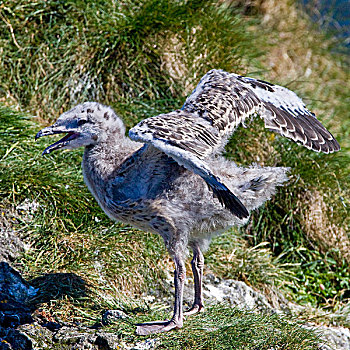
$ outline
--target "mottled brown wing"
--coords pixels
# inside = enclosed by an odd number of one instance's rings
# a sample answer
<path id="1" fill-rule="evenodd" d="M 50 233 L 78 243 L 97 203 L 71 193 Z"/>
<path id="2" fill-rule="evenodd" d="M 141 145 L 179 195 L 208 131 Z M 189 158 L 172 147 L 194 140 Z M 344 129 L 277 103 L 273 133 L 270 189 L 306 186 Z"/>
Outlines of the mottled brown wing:
<path id="1" fill-rule="evenodd" d="M 188 97 L 181 109 L 192 114 L 199 116 L 208 122 L 218 131 L 220 138 L 225 140 L 227 136 L 233 133 L 236 127 L 247 118 L 256 114 L 261 110 L 263 103 L 253 91 L 250 87 L 237 80 L 237 76 L 220 70 L 211 70 L 203 77 L 192 94 Z"/>
<path id="2" fill-rule="evenodd" d="M 181 165 L 202 177 L 206 182 L 220 202 L 224 206 L 240 219 L 244 219 L 248 217 L 249 213 L 236 195 L 232 193 L 212 171 L 204 159 L 212 153 L 215 148 L 221 142 L 218 131 L 209 122 L 198 116 L 179 110 L 173 112 L 146 119 L 138 124 L 129 131 L 130 138 L 136 141 L 145 142 L 159 149 L 172 158 Z"/>
<path id="3" fill-rule="evenodd" d="M 212 70 L 203 77 L 194 91 L 187 99 L 182 109 L 186 111 L 200 116 L 211 123 L 218 131 L 221 139 L 232 134 L 235 128 L 246 119 L 254 115 L 258 115 L 264 119 L 266 127 L 301 144 L 306 147 L 317 152 L 331 153 L 341 148 L 331 133 L 318 121 L 313 113 L 308 110 L 302 100 L 293 92 L 283 87 L 259 80 L 225 72 L 221 70 Z"/>
<path id="4" fill-rule="evenodd" d="M 179 148 L 192 153 L 198 158 L 203 159 L 210 155 L 213 151 L 221 142 L 220 134 L 216 128 L 212 126 L 209 122 L 200 117 L 182 110 L 177 110 L 167 114 L 162 114 L 142 121 L 130 130 L 129 134 L 132 139 L 137 139 L 145 142 L 149 142 L 157 140 L 163 141 L 167 145 Z"/>

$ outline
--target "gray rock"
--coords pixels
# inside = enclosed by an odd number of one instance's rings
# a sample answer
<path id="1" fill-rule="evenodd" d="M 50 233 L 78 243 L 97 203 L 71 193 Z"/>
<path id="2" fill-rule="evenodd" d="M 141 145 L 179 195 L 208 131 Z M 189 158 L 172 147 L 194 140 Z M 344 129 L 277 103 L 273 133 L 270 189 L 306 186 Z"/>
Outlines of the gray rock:
<path id="1" fill-rule="evenodd" d="M 19 205 L 15 208 L 6 208 L 1 210 L 0 217 L 0 261 L 11 262 L 15 260 L 21 253 L 28 249 L 28 246 L 22 241 L 20 237 L 16 231 L 13 227 L 13 223 L 19 218 L 23 221 L 30 221 L 35 213 L 40 207 L 39 203 L 35 201 L 31 201 L 27 198 Z"/>
<path id="2" fill-rule="evenodd" d="M 269 311 L 275 311 L 273 307 L 269 303 L 264 295 L 256 291 L 243 282 L 229 279 L 227 280 L 218 280 L 212 275 L 207 275 L 204 279 L 204 295 L 206 300 L 210 302 L 228 302 L 230 305 L 245 308 L 262 310 Z"/>
<path id="3" fill-rule="evenodd" d="M 70 350 L 104 350 L 95 345 L 96 336 L 92 335 L 89 335 L 86 337 L 79 338 L 77 342 L 68 348 Z M 61 343 L 59 346 L 61 347 Z"/>
<path id="4" fill-rule="evenodd" d="M 33 322 L 33 323 L 21 325 L 22 326 L 17 327 L 17 331 L 22 335 L 23 335 L 29 339 L 34 349 L 48 349 L 52 348 L 53 340 L 53 334 L 47 328 L 43 327 L 36 322 Z"/>
<path id="5" fill-rule="evenodd" d="M 65 325 L 53 334 L 53 339 L 55 343 L 59 344 L 60 347 L 64 348 L 66 347 L 73 350 L 80 350 L 84 349 L 89 350 L 91 349 L 106 350 L 122 349 L 126 348 L 122 345 L 118 336 L 112 333 L 105 332 L 102 330 L 96 330 L 89 328 L 85 327 L 81 327 L 70 325 Z"/>
<path id="6" fill-rule="evenodd" d="M 30 299 L 35 296 L 38 290 L 28 284 L 21 276 L 18 272 L 11 267 L 8 263 L 4 262 L 0 262 L 0 295 L 4 296 L 13 300 L 17 302 L 24 303 Z"/>
<path id="7" fill-rule="evenodd" d="M 130 350 L 149 350 L 156 349 L 157 346 L 161 343 L 159 339 L 155 338 L 151 338 L 144 341 L 138 342 L 132 347 L 131 346 Z"/>
<path id="8" fill-rule="evenodd" d="M 108 310 L 103 314 L 102 319 L 102 323 L 103 325 L 107 325 L 115 322 L 121 319 L 125 319 L 129 317 L 126 313 L 120 310 Z"/>
<path id="9" fill-rule="evenodd" d="M 112 350 L 121 349 L 125 348 L 121 344 L 120 340 L 118 336 L 112 333 L 108 333 L 100 331 L 98 332 L 97 333 L 97 337 L 95 343 L 98 346 L 99 350 Z"/>
<path id="10" fill-rule="evenodd" d="M 25 334 L 22 333 L 15 329 L 11 328 L 4 328 L 0 326 L 0 343 L 4 341 L 5 341 L 4 344 L 10 344 L 11 347 L 7 347 L 10 349 L 23 350 L 31 350 L 32 348 L 32 342 L 30 338 Z"/>
<path id="11" fill-rule="evenodd" d="M 12 229 L 11 225 L 8 220 L 9 218 L 6 212 L 2 212 L 0 218 L 0 261 L 11 262 L 18 257 L 20 253 L 22 253 L 25 249 L 25 245 L 17 234 L 15 230 Z"/>
<path id="12" fill-rule="evenodd" d="M 31 219 L 34 213 L 40 208 L 40 204 L 34 200 L 32 202 L 30 199 L 26 198 L 25 200 L 16 207 L 17 212 L 21 215 L 26 215 L 30 217 L 27 219 Z"/>
<path id="13" fill-rule="evenodd" d="M 96 331 L 85 327 L 81 327 L 71 326 L 66 325 L 62 327 L 55 333 L 54 332 L 53 339 L 57 343 L 69 345 L 80 344 L 87 342 L 91 344 L 94 344 L 97 337 L 95 334 Z"/>
<path id="14" fill-rule="evenodd" d="M 348 328 L 340 327 L 334 327 L 320 326 L 316 328 L 321 334 L 320 339 L 325 342 L 320 348 L 322 350 L 350 350 L 350 331 Z"/>

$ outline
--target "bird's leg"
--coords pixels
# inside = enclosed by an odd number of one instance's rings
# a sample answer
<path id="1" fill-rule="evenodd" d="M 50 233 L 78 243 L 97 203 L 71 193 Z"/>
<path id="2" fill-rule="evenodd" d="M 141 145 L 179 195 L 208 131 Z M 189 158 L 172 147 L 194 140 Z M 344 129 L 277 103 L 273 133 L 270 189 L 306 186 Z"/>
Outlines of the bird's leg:
<path id="1" fill-rule="evenodd" d="M 194 278 L 194 290 L 195 294 L 194 298 L 194 302 L 192 306 L 188 311 L 184 312 L 184 316 L 189 316 L 195 314 L 204 310 L 203 298 L 202 287 L 203 269 L 204 265 L 204 258 L 202 253 L 197 243 L 192 246 L 193 252 L 193 258 L 191 262 L 192 269 Z"/>
<path id="2" fill-rule="evenodd" d="M 174 273 L 175 291 L 175 295 L 174 312 L 173 316 L 170 320 L 149 322 L 140 324 L 137 325 L 136 333 L 139 335 L 146 335 L 155 333 L 166 332 L 172 329 L 177 328 L 181 328 L 183 325 L 183 290 L 186 274 L 185 266 L 183 258 L 175 255 L 175 269 Z"/>

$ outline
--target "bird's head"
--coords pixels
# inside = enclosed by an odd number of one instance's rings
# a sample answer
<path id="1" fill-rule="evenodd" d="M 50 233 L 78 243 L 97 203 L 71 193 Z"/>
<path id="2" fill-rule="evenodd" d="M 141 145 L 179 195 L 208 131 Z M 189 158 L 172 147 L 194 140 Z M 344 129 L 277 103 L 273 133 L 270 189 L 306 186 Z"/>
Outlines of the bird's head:
<path id="1" fill-rule="evenodd" d="M 52 144 L 43 151 L 43 155 L 51 152 L 57 149 L 72 149 L 85 146 L 95 145 L 106 140 L 108 135 L 112 133 L 116 135 L 125 134 L 125 128 L 123 123 L 116 115 L 112 108 L 95 102 L 87 102 L 77 106 L 61 115 L 54 124 L 39 131 L 36 136 L 36 139 L 43 136 L 58 134 L 67 134 L 58 141 Z"/>

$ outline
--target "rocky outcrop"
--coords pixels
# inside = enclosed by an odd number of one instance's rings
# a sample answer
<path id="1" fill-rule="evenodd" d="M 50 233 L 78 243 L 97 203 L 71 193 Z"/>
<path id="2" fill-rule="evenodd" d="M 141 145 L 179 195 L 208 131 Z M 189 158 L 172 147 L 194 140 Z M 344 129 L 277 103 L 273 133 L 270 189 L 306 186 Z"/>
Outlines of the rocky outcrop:
<path id="1" fill-rule="evenodd" d="M 30 350 L 34 349 L 38 350 L 43 349 L 78 350 L 82 349 L 87 350 L 91 349 L 100 350 L 127 349 L 125 350 L 146 350 L 155 348 L 158 341 L 155 339 L 149 339 L 138 342 L 135 344 L 127 344 L 122 342 L 117 335 L 104 331 L 103 325 L 109 324 L 119 319 L 129 318 L 122 310 L 111 310 L 106 312 L 102 317 L 102 323 L 93 327 L 50 321 L 37 310 L 32 298 L 36 298 L 40 291 L 27 283 L 15 269 L 5 262 L 0 262 L 0 350 Z M 66 278 L 68 274 L 61 274 L 59 278 Z M 52 275 L 48 275 L 48 279 L 52 279 Z M 75 279 L 79 280 L 79 276 Z"/>
<path id="2" fill-rule="evenodd" d="M 9 205 L 1 208 L 0 217 L 0 262 L 4 261 L 9 263 L 15 260 L 20 254 L 28 249 L 28 248 L 14 228 L 14 223 L 18 223 L 19 218 L 21 222 L 29 222 L 33 217 L 39 208 L 40 206 L 38 202 L 32 201 L 27 198 L 17 206 L 13 207 Z"/>
<path id="3" fill-rule="evenodd" d="M 317 327 L 317 331 L 321 333 L 321 338 L 324 342 L 319 349 L 323 350 L 350 350 L 350 331 L 348 328 L 340 327 L 332 327 L 321 326 Z"/>
<path id="4" fill-rule="evenodd" d="M 20 239 L 17 234 L 12 228 L 8 221 L 9 214 L 2 210 L 0 220 L 0 261 L 10 262 L 14 260 L 20 253 L 24 251 L 25 247 L 24 243 Z"/>

